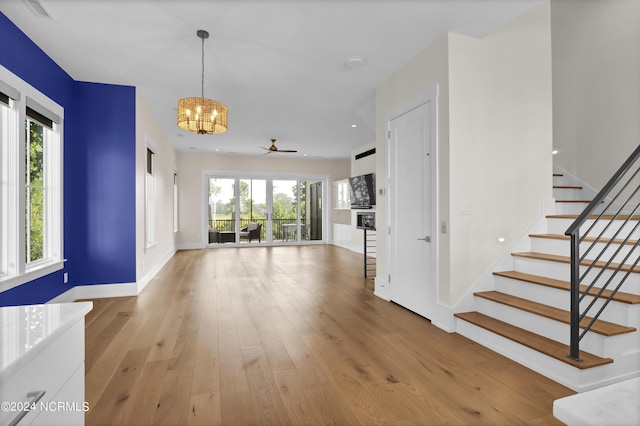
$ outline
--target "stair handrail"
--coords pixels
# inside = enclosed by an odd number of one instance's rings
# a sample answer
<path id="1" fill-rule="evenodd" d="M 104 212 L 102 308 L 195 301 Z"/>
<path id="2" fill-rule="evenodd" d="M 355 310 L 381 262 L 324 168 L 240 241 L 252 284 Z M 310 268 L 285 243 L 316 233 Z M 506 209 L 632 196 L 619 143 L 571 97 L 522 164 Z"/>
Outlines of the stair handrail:
<path id="1" fill-rule="evenodd" d="M 583 240 L 602 218 L 619 196 L 640 172 L 640 167 L 632 174 L 613 198 L 609 198 L 615 187 L 625 179 L 631 171 L 633 166 L 640 161 L 640 144 L 581 213 L 567 229 L 564 234 L 570 237 L 571 276 L 570 299 L 570 351 L 568 357 L 580 362 L 580 340 L 588 331 L 618 291 L 638 262 L 638 258 L 609 295 L 599 310 L 589 321 L 580 334 L 580 324 L 586 317 L 589 310 L 602 295 L 613 279 L 621 270 L 624 263 L 638 247 L 638 241 L 634 244 L 625 258 L 617 267 L 584 312 L 580 313 L 580 303 L 586 294 L 591 290 L 602 275 L 603 270 L 589 286 L 583 295 L 580 294 L 580 284 L 587 274 L 595 265 L 612 243 L 613 239 L 608 242 L 597 257 L 589 264 L 585 273 L 580 275 L 580 266 L 584 263 L 586 255 L 601 240 L 604 230 L 593 242 L 584 255 L 580 257 L 580 244 Z M 607 199 L 609 202 L 596 217 L 594 222 L 580 238 L 580 229 L 594 214 L 598 208 L 604 204 Z M 612 217 L 611 221 L 621 217 L 622 211 L 639 190 L 640 185 L 629 197 Z M 615 234 L 614 239 L 640 207 L 640 203 L 638 203 Z M 613 258 L 620 250 L 619 248 L 606 263 L 605 268 L 612 264 Z M 637 224 L 622 243 L 626 244 L 633 232 L 637 229 Z"/>

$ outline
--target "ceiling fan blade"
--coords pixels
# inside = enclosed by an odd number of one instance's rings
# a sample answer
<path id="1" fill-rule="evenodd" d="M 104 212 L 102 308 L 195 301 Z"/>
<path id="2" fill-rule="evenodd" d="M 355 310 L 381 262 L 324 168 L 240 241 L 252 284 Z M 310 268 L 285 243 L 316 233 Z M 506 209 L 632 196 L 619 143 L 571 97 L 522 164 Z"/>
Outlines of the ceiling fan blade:
<path id="1" fill-rule="evenodd" d="M 264 155 L 271 153 L 279 153 L 277 152 L 286 153 L 294 153 L 298 151 L 296 150 L 281 150 L 277 148 L 275 144 L 276 140 L 277 139 L 270 139 L 272 145 L 268 148 L 260 146 L 260 148 L 261 148 L 267 151 Z"/>

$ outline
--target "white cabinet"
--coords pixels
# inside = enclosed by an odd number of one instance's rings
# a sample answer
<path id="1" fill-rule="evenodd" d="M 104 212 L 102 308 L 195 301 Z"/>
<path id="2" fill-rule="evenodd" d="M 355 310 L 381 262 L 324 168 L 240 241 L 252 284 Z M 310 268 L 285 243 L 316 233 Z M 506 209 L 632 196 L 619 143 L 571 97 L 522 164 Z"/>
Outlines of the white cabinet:
<path id="1" fill-rule="evenodd" d="M 84 316 L 93 308 L 90 302 L 76 303 L 21 306 L 0 308 L 0 401 L 3 405 L 0 415 L 0 425 L 11 424 L 21 417 L 17 424 L 22 425 L 36 424 L 47 425 L 82 425 L 87 407 L 84 400 Z M 42 395 L 36 402 L 33 395 Z M 26 410 L 26 415 L 21 416 Z"/>

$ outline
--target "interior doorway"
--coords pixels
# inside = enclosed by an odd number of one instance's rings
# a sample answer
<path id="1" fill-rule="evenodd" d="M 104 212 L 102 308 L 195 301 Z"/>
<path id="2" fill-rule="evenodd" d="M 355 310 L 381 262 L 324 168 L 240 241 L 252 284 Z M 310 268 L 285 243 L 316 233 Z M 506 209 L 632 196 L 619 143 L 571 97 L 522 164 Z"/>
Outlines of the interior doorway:
<path id="1" fill-rule="evenodd" d="M 416 100 L 400 108 L 388 116 L 389 202 L 389 269 L 390 273 L 389 294 L 391 300 L 427 318 L 431 317 L 436 303 L 437 291 L 437 264 L 436 259 L 437 243 L 436 210 L 436 118 L 437 114 L 436 101 L 437 90 L 435 87 Z"/>

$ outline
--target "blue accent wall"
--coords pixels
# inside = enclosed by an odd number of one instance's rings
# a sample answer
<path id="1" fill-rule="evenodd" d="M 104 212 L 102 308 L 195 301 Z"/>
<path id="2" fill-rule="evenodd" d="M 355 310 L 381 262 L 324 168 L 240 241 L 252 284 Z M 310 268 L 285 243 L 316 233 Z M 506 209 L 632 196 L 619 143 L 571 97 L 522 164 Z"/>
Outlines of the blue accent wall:
<path id="1" fill-rule="evenodd" d="M 135 87 L 82 82 L 75 81 L 4 15 L 0 12 L 0 64 L 64 107 L 65 111 L 64 134 L 64 236 L 66 264 L 63 270 L 0 293 L 0 306 L 43 303 L 77 285 L 136 282 L 135 263 Z M 69 283 L 63 284 L 63 272 L 69 272 Z"/>
<path id="2" fill-rule="evenodd" d="M 73 111 L 76 124 L 67 130 L 69 137 L 78 142 L 72 151 L 65 149 L 65 168 L 74 178 L 65 184 L 65 253 L 75 261 L 68 270 L 76 285 L 135 282 L 136 244 L 135 211 L 135 89 L 131 87 L 78 82 L 75 86 L 75 105 L 80 106 Z"/>

